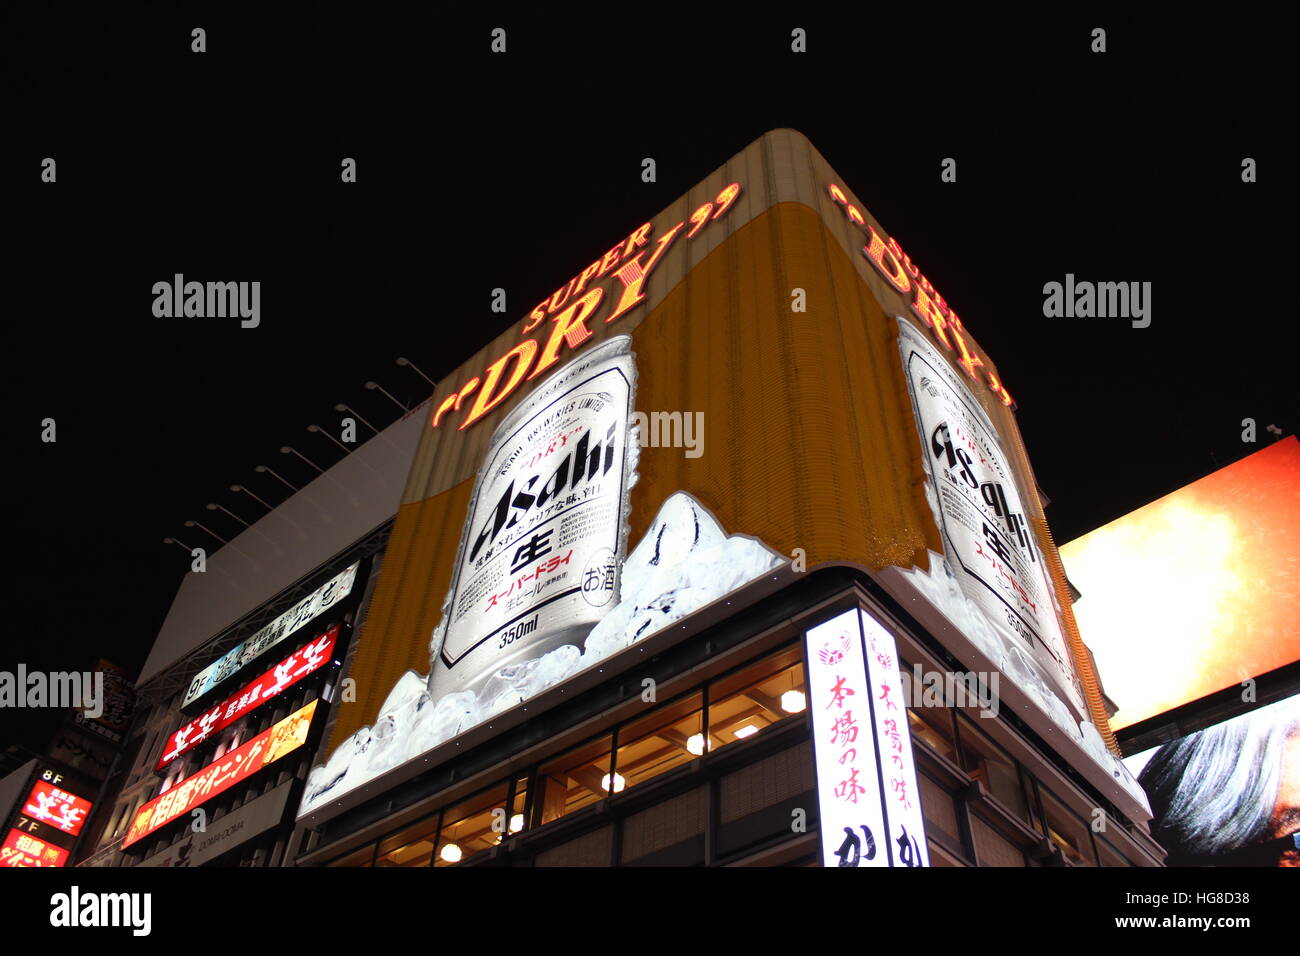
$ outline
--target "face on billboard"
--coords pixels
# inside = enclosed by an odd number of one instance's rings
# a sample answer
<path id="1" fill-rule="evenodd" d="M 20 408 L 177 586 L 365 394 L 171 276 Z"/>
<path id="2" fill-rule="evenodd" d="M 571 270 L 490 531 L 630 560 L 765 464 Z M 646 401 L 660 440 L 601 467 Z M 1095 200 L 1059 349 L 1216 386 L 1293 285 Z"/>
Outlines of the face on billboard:
<path id="1" fill-rule="evenodd" d="M 1111 726 L 1124 728 L 1300 659 L 1300 630 L 1294 624 L 1294 610 L 1300 599 L 1300 442 L 1291 436 L 1063 546 L 1060 550 L 1071 580 L 1081 593 L 1074 610 L 1083 637 L 1093 651 L 1107 694 L 1119 706 Z"/>
<path id="2" fill-rule="evenodd" d="M 1149 795 L 1153 813 L 1152 834 L 1169 852 L 1169 865 L 1300 866 L 1300 696 L 1294 696 L 1213 726 L 1125 760 Z"/>

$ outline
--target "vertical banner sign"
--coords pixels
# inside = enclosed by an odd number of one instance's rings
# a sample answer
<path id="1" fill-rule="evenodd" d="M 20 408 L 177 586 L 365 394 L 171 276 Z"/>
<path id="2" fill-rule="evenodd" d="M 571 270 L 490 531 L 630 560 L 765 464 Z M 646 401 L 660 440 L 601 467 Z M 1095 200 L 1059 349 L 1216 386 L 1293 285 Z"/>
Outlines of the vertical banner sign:
<path id="1" fill-rule="evenodd" d="M 497 428 L 478 478 L 443 619 L 445 632 L 434 667 L 433 697 L 474 686 L 505 666 L 532 660 L 561 645 L 577 643 L 618 601 L 618 574 L 626 537 L 624 506 L 628 475 L 628 435 L 635 381 L 635 367 L 629 335 L 611 338 L 561 369 L 526 398 Z"/>
<path id="2" fill-rule="evenodd" d="M 1015 481 L 994 426 L 964 382 L 930 342 L 909 322 L 899 319 L 902 360 L 939 509 L 940 524 L 948 558 L 958 576 L 960 587 L 1002 637 L 1028 649 L 1080 712 L 1087 712 L 1057 613 L 1042 556 L 1038 552 Z"/>
<path id="3" fill-rule="evenodd" d="M 824 866 L 929 866 L 905 710 L 892 637 L 874 621 L 854 609 L 806 632 L 805 642 Z M 864 647 L 863 623 L 872 625 L 870 651 Z"/>
<path id="4" fill-rule="evenodd" d="M 894 638 L 879 622 L 863 611 L 858 612 L 865 642 L 868 683 L 872 699 L 873 721 L 883 780 L 889 838 L 895 865 L 910 866 L 929 866 L 929 861 L 905 701 L 902 692 L 901 677 Z"/>

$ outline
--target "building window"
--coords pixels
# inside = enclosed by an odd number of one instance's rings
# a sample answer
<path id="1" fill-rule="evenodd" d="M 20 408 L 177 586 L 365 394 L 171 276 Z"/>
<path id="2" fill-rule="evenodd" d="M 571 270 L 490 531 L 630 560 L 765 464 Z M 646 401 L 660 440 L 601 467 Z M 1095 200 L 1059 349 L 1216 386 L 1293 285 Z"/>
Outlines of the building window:
<path id="1" fill-rule="evenodd" d="M 510 813 L 507 826 L 509 835 L 526 829 L 529 791 L 528 785 L 529 779 L 526 774 L 516 779 L 511 799 Z"/>
<path id="2" fill-rule="evenodd" d="M 976 814 L 972 812 L 970 816 L 972 836 L 975 847 L 977 861 L 980 866 L 1005 867 L 1024 867 L 1026 863 L 1024 853 L 1005 838 Z"/>
<path id="3" fill-rule="evenodd" d="M 961 829 L 958 819 L 957 801 L 949 792 L 924 773 L 918 773 L 917 777 L 924 819 L 927 829 L 939 831 L 960 848 L 962 844 Z"/>
<path id="4" fill-rule="evenodd" d="M 431 864 L 434 849 L 437 839 L 439 815 L 434 814 L 381 841 L 378 846 L 378 856 L 374 863 L 375 866 L 425 867 Z M 369 864 L 338 862 L 338 866 L 356 866 Z"/>
<path id="5" fill-rule="evenodd" d="M 1027 823 L 1032 823 L 1028 803 L 1017 764 L 1010 756 L 976 728 L 973 722 L 959 714 L 958 719 L 962 768 L 973 778 L 982 782 L 989 793 L 1014 815 Z"/>
<path id="6" fill-rule="evenodd" d="M 537 781 L 538 823 L 544 824 L 591 805 L 613 792 L 620 792 L 626 784 L 618 778 L 612 776 L 611 759 L 611 735 L 606 734 L 551 761 L 539 770 Z"/>
<path id="7" fill-rule="evenodd" d="M 536 857 L 535 865 L 539 867 L 575 867 L 579 866 L 604 867 L 610 864 L 612 841 L 612 827 L 607 826 L 603 828 L 542 852 Z"/>
<path id="8" fill-rule="evenodd" d="M 913 707 L 908 709 L 909 726 L 914 738 L 918 738 L 933 750 L 954 762 L 958 763 L 952 722 L 954 715 L 946 708 L 932 708 L 920 709 Z"/>
<path id="9" fill-rule="evenodd" d="M 709 749 L 713 750 L 757 734 L 769 727 L 803 713 L 806 708 L 806 691 L 801 645 L 796 644 L 709 685 L 708 691 Z"/>
<path id="10" fill-rule="evenodd" d="M 682 866 L 699 865 L 704 862 L 706 822 L 708 810 L 708 787 L 698 787 L 691 791 L 666 800 L 627 818 L 622 825 L 622 863 L 662 866 Z"/>
<path id="11" fill-rule="evenodd" d="M 1069 810 L 1044 787 L 1040 787 L 1046 824 L 1049 837 L 1055 845 L 1059 847 L 1066 859 L 1076 866 L 1096 866 L 1097 862 L 1093 852 L 1091 837 L 1089 829 L 1082 820 Z"/>
<path id="12" fill-rule="evenodd" d="M 1131 865 L 1124 856 L 1103 839 L 1099 838 L 1095 841 L 1100 861 L 1100 865 L 1104 867 L 1127 867 Z"/>
<path id="13" fill-rule="evenodd" d="M 375 865 L 374 860 L 377 845 L 372 843 L 351 852 L 326 865 L 334 867 L 370 867 Z M 390 863 L 382 865 L 396 865 Z"/>
<path id="14" fill-rule="evenodd" d="M 502 843 L 508 820 L 506 784 L 501 784 L 466 800 L 444 811 L 439 835 L 438 850 L 433 866 L 454 865 Z"/>
<path id="15" fill-rule="evenodd" d="M 718 783 L 719 821 L 717 852 L 720 857 L 725 857 L 776 837 L 792 833 L 793 810 L 803 810 L 810 816 L 815 815 L 817 803 L 812 741 L 807 739 L 794 747 L 777 752 L 722 777 Z"/>
<path id="16" fill-rule="evenodd" d="M 620 728 L 618 732 L 618 745 L 614 769 L 617 780 L 627 789 L 686 764 L 704 753 L 704 740 L 702 732 L 703 694 L 697 693 L 656 708 L 647 715 Z"/>

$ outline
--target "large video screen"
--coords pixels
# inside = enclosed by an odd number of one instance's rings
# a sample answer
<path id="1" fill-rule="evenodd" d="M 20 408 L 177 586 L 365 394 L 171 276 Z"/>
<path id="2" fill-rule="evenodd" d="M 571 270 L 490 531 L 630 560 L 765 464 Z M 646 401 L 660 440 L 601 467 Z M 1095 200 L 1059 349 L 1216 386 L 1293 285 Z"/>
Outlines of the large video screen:
<path id="1" fill-rule="evenodd" d="M 1094 653 L 1107 695 L 1119 706 L 1110 724 L 1117 731 L 1300 659 L 1300 632 L 1293 609 L 1300 603 L 1300 442 L 1290 436 L 1067 544 L 1059 549 L 1068 575 L 1082 595 L 1073 607 L 1082 637 Z"/>

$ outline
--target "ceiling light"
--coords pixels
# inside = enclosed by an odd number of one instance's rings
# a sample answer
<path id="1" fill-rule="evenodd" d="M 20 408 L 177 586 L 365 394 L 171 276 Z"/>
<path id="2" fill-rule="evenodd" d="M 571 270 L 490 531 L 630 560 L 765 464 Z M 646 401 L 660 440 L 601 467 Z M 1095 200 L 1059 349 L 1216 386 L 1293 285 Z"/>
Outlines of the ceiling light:
<path id="1" fill-rule="evenodd" d="M 806 707 L 806 699 L 803 692 L 796 690 L 789 690 L 782 694 L 780 702 L 783 710 L 788 713 L 798 713 L 803 711 Z"/>

